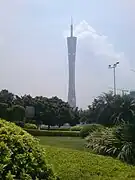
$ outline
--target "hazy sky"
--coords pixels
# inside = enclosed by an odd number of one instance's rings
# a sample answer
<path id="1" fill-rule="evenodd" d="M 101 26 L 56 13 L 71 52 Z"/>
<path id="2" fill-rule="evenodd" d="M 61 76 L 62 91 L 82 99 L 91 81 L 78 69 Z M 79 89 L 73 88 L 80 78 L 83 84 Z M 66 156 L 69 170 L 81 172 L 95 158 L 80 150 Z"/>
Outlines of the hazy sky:
<path id="1" fill-rule="evenodd" d="M 135 0 L 48 0 L 0 0 L 0 89 L 6 89 L 17 94 L 27 94 L 48 96 L 48 97 L 56 95 L 64 100 L 67 100 L 68 74 L 68 66 L 66 40 L 65 36 L 68 35 L 68 31 L 70 24 L 70 17 L 73 16 L 75 27 L 75 33 L 78 37 L 76 64 L 76 87 L 77 105 L 84 108 L 91 103 L 92 99 L 100 94 L 109 90 L 108 87 L 113 87 L 113 75 L 112 70 L 108 69 L 108 64 L 120 61 L 120 63 L 116 71 L 117 79 L 117 88 L 135 89 L 135 73 L 129 70 L 135 68 Z"/>

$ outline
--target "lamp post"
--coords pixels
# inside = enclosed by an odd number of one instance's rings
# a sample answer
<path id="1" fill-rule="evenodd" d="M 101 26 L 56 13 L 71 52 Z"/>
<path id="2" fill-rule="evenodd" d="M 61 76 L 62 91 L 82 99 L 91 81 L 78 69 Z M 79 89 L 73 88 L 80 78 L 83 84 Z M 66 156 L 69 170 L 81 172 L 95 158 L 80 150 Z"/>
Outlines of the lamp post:
<path id="1" fill-rule="evenodd" d="M 114 95 L 116 95 L 116 74 L 115 70 L 117 66 L 119 63 L 119 62 L 114 63 L 116 64 L 110 65 L 108 67 L 109 69 L 113 69 L 114 83 Z"/>

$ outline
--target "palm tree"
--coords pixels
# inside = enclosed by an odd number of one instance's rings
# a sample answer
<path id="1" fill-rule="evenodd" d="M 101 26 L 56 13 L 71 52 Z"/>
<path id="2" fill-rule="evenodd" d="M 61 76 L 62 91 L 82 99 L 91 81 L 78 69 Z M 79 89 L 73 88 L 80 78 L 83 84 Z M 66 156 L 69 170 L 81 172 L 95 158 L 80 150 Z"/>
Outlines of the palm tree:
<path id="1" fill-rule="evenodd" d="M 115 104 L 114 113 L 112 117 L 112 118 L 116 124 L 123 122 L 121 121 L 127 122 L 131 122 L 129 123 L 133 122 L 135 115 L 135 100 L 128 95 L 125 95 L 121 97 L 121 100 L 120 98 L 118 103 L 118 100 L 115 100 Z"/>
<path id="2" fill-rule="evenodd" d="M 112 125 L 120 123 L 123 121 L 127 122 L 128 121 L 132 121 L 134 120 L 135 110 L 135 100 L 128 95 L 123 95 L 125 96 L 115 95 L 114 97 L 112 92 L 108 92 L 110 93 L 103 93 L 102 95 L 95 99 L 93 103 L 92 102 L 91 111 L 92 109 L 91 113 L 96 120 L 97 123 L 107 125 Z"/>

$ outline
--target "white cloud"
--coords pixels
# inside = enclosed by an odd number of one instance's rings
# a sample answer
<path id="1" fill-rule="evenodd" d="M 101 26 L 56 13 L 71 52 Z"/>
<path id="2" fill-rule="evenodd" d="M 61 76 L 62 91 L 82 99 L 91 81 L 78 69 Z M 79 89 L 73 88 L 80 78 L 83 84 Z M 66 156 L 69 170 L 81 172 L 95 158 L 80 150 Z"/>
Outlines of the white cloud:
<path id="1" fill-rule="evenodd" d="M 84 47 L 90 50 L 92 52 L 97 56 L 102 56 L 100 55 L 107 56 L 108 58 L 112 58 L 114 61 L 114 63 L 116 59 L 119 60 L 124 57 L 124 53 L 122 52 L 116 52 L 114 49 L 113 45 L 108 42 L 108 37 L 99 33 L 97 33 L 95 29 L 88 24 L 85 20 L 82 20 L 76 27 L 75 25 L 74 31 L 74 35 L 77 36 L 79 43 L 85 42 L 87 45 L 87 47 Z M 69 31 L 65 31 L 64 34 L 65 37 L 70 34 Z"/>
<path id="2" fill-rule="evenodd" d="M 90 26 L 87 22 L 83 20 L 80 24 L 75 27 L 75 35 L 78 37 L 79 41 L 85 40 L 86 42 L 86 38 L 89 42 L 89 45 L 92 46 L 92 49 L 89 49 L 96 55 L 102 55 L 107 56 L 111 58 L 114 58 L 114 60 L 119 59 L 122 57 L 120 56 L 124 53 L 119 53 L 115 52 L 113 45 L 108 42 L 108 40 L 107 36 L 102 35 L 96 32 L 96 30 Z"/>
<path id="3" fill-rule="evenodd" d="M 74 33 L 78 38 L 77 50 L 76 71 L 76 87 L 78 104 L 81 105 L 83 104 L 86 108 L 86 104 L 90 104 L 90 103 L 93 98 L 93 96 L 97 96 L 101 93 L 105 91 L 108 91 L 110 89 L 108 87 L 112 86 L 113 88 L 113 76 L 112 71 L 108 69 L 108 65 L 111 64 L 116 63 L 114 62 L 119 61 L 120 63 L 116 70 L 117 76 L 116 81 L 117 79 L 117 87 L 120 88 L 125 88 L 129 89 L 134 86 L 132 85 L 134 84 L 132 78 L 133 75 L 130 70 L 131 68 L 130 62 L 125 56 L 124 52 L 117 52 L 112 44 L 109 42 L 108 37 L 99 33 L 85 21 L 83 19 L 83 21 L 74 27 Z M 69 32 L 65 32 L 65 34 L 69 34 Z"/>

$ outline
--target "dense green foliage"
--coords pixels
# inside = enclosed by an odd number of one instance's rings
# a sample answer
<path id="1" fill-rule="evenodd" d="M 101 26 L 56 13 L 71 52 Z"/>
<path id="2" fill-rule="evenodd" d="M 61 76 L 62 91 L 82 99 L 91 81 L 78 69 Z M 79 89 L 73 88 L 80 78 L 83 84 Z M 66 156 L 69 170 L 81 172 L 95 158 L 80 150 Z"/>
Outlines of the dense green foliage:
<path id="1" fill-rule="evenodd" d="M 49 130 L 37 130 L 31 129 L 27 129 L 25 130 L 31 134 L 31 135 L 36 136 L 61 136 L 65 137 L 63 136 L 70 137 L 79 137 L 80 136 L 80 132 L 78 131 L 65 131 L 51 130 L 47 131 Z"/>
<path id="2" fill-rule="evenodd" d="M 76 125 L 79 121 L 79 113 L 77 108 L 75 109 L 71 108 L 68 103 L 63 101 L 60 99 L 56 97 L 48 98 L 41 96 L 32 97 L 29 95 L 25 95 L 20 97 L 11 93 L 7 90 L 3 90 L 1 91 L 0 92 L 0 118 L 3 118 L 10 121 L 23 121 L 27 122 L 32 123 L 32 121 L 36 123 L 37 126 L 41 126 L 39 125 L 44 124 L 48 126 L 48 130 L 52 126 L 56 126 L 56 125 L 60 127 L 66 123 L 70 124 L 71 126 Z M 27 108 L 32 108 L 30 107 L 34 108 L 33 115 L 30 111 L 29 114 Z"/>
<path id="3" fill-rule="evenodd" d="M 24 128 L 27 129 L 37 129 L 37 126 L 34 124 L 29 123 L 25 123 Z"/>
<path id="4" fill-rule="evenodd" d="M 30 135 L 19 127 L 12 123 L 8 122 L 4 120 L 0 120 L 0 179 L 6 180 L 21 179 L 23 180 L 41 179 L 51 180 L 56 179 L 54 176 L 52 169 L 47 165 L 46 160 L 44 149 L 41 148 L 37 140 L 36 140 Z"/>
<path id="5" fill-rule="evenodd" d="M 122 95 L 124 96 L 116 95 L 114 96 L 112 92 L 108 93 L 105 93 L 102 95 L 94 99 L 94 100 L 87 110 L 83 111 L 80 112 L 81 116 L 82 116 L 81 120 L 82 122 L 91 123 L 96 123 L 101 124 L 106 126 L 110 126 L 121 123 L 123 121 L 125 122 L 130 121 L 130 122 L 134 121 L 135 107 L 135 102 L 134 98 L 130 97 L 130 95 Z"/>
<path id="6" fill-rule="evenodd" d="M 73 126 L 69 129 L 72 131 L 81 131 L 82 127 L 83 126 L 77 125 L 75 126 Z"/>
<path id="7" fill-rule="evenodd" d="M 127 163 L 135 165 L 135 124 L 125 124 L 112 128 L 105 128 L 100 131 L 94 131 L 94 132 L 89 134 L 89 136 L 85 139 L 87 139 L 88 145 L 87 145 L 90 149 L 99 154 L 105 155 L 109 155 L 113 157 L 115 157 Z"/>
<path id="8" fill-rule="evenodd" d="M 95 152 L 100 154 L 105 155 L 117 156 L 119 149 L 120 148 L 118 139 L 116 139 L 114 132 L 115 131 L 111 128 L 104 128 L 103 130 L 99 131 L 94 131 L 91 133 L 89 135 L 86 139 L 88 143 L 87 147 L 91 149 Z"/>
<path id="9" fill-rule="evenodd" d="M 83 138 L 87 136 L 91 133 L 96 130 L 100 131 L 103 127 L 102 125 L 98 124 L 90 124 L 88 125 L 84 125 L 81 130 L 80 132 L 80 136 Z"/>
<path id="10" fill-rule="evenodd" d="M 5 118 L 6 119 L 7 118 L 9 113 L 8 112 L 8 105 L 6 103 L 0 102 L 0 116 L 1 118 Z"/>
<path id="11" fill-rule="evenodd" d="M 121 162 L 110 157 L 106 157 L 97 155 L 87 152 L 63 148 L 58 148 L 50 146 L 44 146 L 46 150 L 48 160 L 54 165 L 54 168 L 61 180 L 100 180 L 134 180 L 135 178 L 135 167 L 131 166 L 129 166 Z"/>
<path id="12" fill-rule="evenodd" d="M 15 120 L 19 121 L 23 121 L 25 116 L 25 108 L 23 106 L 17 105 L 12 105 L 12 107 L 8 108 L 8 112 L 9 116 L 8 114 L 8 120 L 13 121 L 17 121 Z"/>
<path id="13" fill-rule="evenodd" d="M 31 123 L 36 123 L 36 125 L 40 127 L 41 124 L 47 125 L 49 130 L 52 126 L 56 126 L 60 127 L 67 123 L 74 126 L 80 122 L 88 124 L 94 123 L 101 124 L 107 126 L 112 126 L 120 123 L 123 121 L 127 122 L 128 121 L 132 122 L 135 118 L 134 119 L 135 109 L 135 102 L 133 98 L 128 95 L 115 95 L 114 97 L 113 92 L 105 93 L 95 98 L 91 105 L 88 106 L 89 109 L 83 110 L 76 108 L 71 108 L 68 103 L 63 101 L 57 97 L 48 98 L 41 96 L 32 97 L 29 95 L 25 95 L 20 97 L 11 93 L 7 90 L 2 90 L 0 93 L 0 117 L 10 121 L 23 121 Z M 35 111 L 33 112 L 33 116 L 30 118 L 26 112 L 27 107 L 33 107 Z"/>

